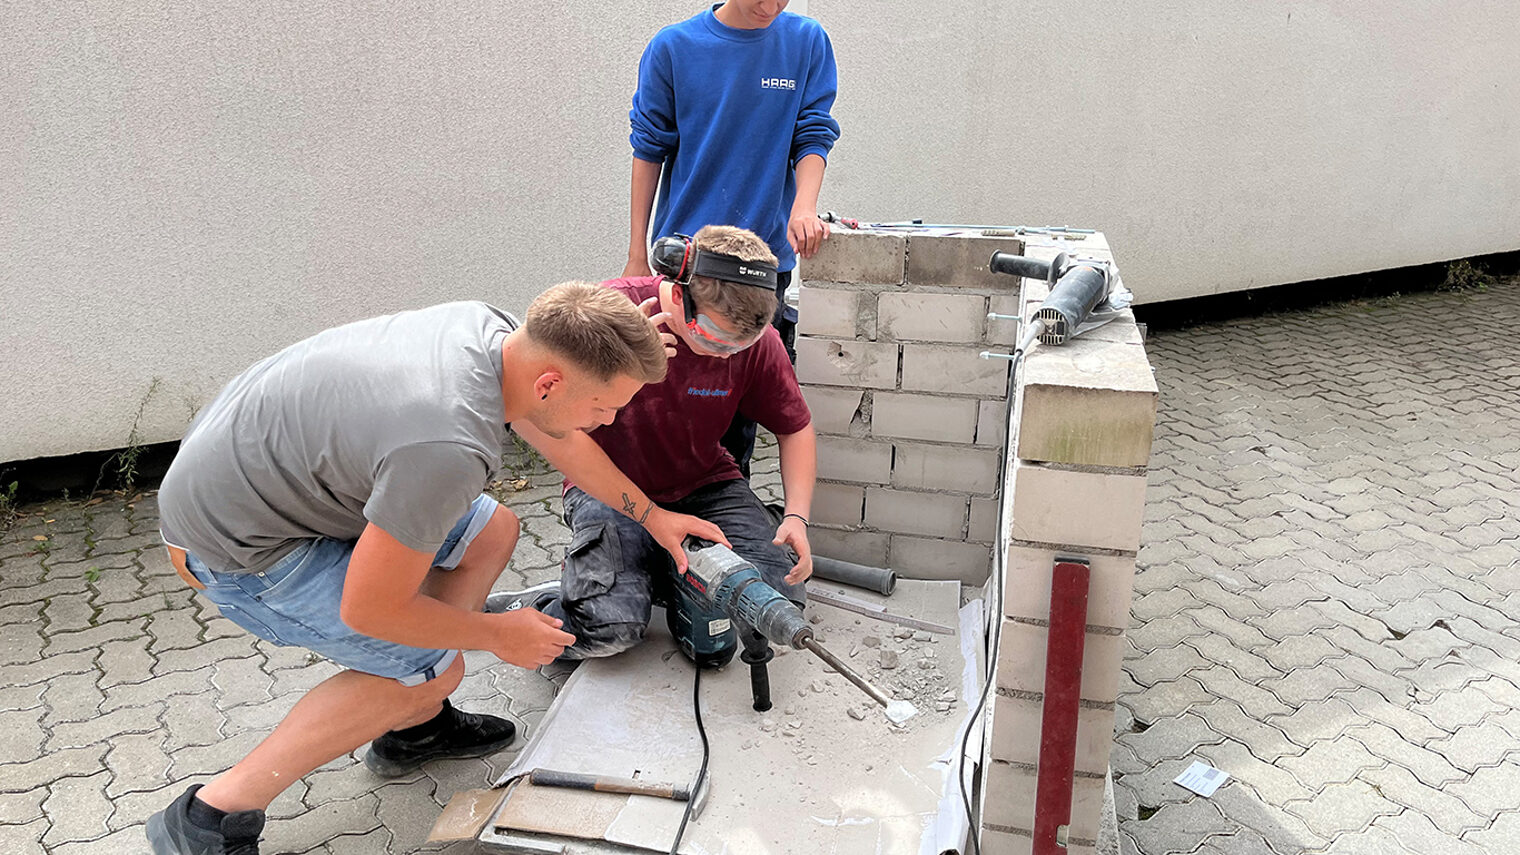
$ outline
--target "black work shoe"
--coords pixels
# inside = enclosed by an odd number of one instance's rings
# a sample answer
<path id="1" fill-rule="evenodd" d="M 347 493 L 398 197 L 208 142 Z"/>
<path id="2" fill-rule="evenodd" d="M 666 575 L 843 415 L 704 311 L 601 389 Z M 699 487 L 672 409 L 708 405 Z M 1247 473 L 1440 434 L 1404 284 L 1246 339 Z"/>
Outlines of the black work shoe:
<path id="1" fill-rule="evenodd" d="M 511 744 L 516 735 L 514 722 L 499 717 L 461 712 L 445 701 L 443 712 L 428 725 L 437 724 L 427 735 L 409 739 L 402 735 L 406 731 L 391 731 L 374 740 L 363 758 L 364 763 L 372 772 L 383 777 L 395 777 L 414 771 L 427 762 L 435 759 L 480 757 L 494 753 Z"/>
<path id="2" fill-rule="evenodd" d="M 192 823 L 189 817 L 189 806 L 202 785 L 193 785 L 167 807 L 149 818 L 146 825 L 146 836 L 155 855 L 259 855 L 259 835 L 265 823 L 265 813 L 259 809 L 228 813 L 222 820 L 220 830 L 204 829 Z"/>
<path id="3" fill-rule="evenodd" d="M 487 597 L 484 609 L 486 613 L 502 613 L 516 610 L 526 607 L 539 609 L 560 595 L 561 580 L 555 579 L 522 590 L 492 593 Z"/>

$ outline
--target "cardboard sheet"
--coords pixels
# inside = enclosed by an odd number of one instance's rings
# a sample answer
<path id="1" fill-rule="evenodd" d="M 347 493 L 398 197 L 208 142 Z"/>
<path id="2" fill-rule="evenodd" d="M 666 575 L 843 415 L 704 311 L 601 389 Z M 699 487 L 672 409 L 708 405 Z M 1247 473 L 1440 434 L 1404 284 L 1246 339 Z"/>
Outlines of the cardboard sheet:
<path id="1" fill-rule="evenodd" d="M 955 637 L 918 632 L 818 604 L 808 610 L 823 643 L 883 689 L 910 698 L 920 714 L 902 726 L 891 725 L 878 705 L 805 651 L 786 651 L 769 665 L 774 709 L 764 713 L 752 710 L 748 668 L 738 663 L 701 675 L 702 716 L 711 745 L 709 785 L 702 811 L 688 826 L 680 851 L 694 855 L 786 853 L 895 853 L 929 855 L 960 851 L 966 828 L 956 774 L 962 767 L 960 744 L 977 684 L 974 659 L 980 656 L 981 603 L 958 609 L 959 585 L 951 582 L 903 581 L 887 603 L 892 611 L 962 628 Z M 505 785 L 538 768 L 679 782 L 693 782 L 703 755 L 692 712 L 693 665 L 677 652 L 658 612 L 647 640 L 636 649 L 609 659 L 586 662 L 573 674 L 529 742 L 498 784 Z M 686 803 L 649 797 L 562 790 L 546 805 L 520 783 L 478 839 L 488 851 L 513 851 L 515 840 L 541 851 L 546 840 L 563 841 L 565 852 L 668 851 Z M 872 595 L 851 589 L 849 595 L 868 600 Z M 972 754 L 981 746 L 974 734 Z"/>

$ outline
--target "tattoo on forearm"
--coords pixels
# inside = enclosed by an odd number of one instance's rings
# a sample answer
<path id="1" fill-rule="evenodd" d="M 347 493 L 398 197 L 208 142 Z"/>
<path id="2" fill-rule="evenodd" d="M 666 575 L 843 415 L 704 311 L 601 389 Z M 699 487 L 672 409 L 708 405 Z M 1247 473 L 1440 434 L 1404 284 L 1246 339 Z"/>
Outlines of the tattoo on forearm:
<path id="1" fill-rule="evenodd" d="M 652 501 L 646 507 L 643 513 L 638 520 L 639 524 L 643 525 L 646 521 L 654 505 Z"/>
<path id="2" fill-rule="evenodd" d="M 629 518 L 634 518 L 637 508 L 636 502 L 625 491 L 622 495 L 623 506 L 622 510 Z"/>

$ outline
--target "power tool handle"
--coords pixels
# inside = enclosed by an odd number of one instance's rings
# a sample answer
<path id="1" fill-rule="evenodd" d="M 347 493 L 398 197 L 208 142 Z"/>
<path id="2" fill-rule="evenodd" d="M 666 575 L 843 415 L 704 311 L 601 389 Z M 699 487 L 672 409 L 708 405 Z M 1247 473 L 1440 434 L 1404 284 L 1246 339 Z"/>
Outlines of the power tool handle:
<path id="1" fill-rule="evenodd" d="M 1010 253 L 1000 251 L 993 253 L 989 262 L 989 270 L 993 272 L 1035 279 L 1044 280 L 1048 277 L 1051 265 L 1047 262 Z"/>

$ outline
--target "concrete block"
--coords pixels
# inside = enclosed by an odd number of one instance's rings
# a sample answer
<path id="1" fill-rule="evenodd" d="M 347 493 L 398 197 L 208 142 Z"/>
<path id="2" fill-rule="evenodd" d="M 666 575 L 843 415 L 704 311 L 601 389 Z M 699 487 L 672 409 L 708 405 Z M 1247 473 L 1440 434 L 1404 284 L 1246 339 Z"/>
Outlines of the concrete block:
<path id="1" fill-rule="evenodd" d="M 893 534 L 891 540 L 891 567 L 905 578 L 958 581 L 970 585 L 982 585 L 988 577 L 991 565 L 991 552 L 989 546 L 956 540 L 941 540 Z"/>
<path id="2" fill-rule="evenodd" d="M 815 485 L 810 521 L 817 524 L 850 527 L 859 526 L 863 518 L 864 498 L 864 487 L 826 482 L 820 482 Z"/>
<path id="3" fill-rule="evenodd" d="M 877 329 L 881 339 L 963 343 L 980 343 L 986 322 L 986 299 L 983 295 L 910 292 L 887 292 L 877 296 Z"/>
<path id="4" fill-rule="evenodd" d="M 1011 320 L 988 320 L 986 342 L 1012 347 L 1018 343 L 1018 332 L 1020 324 Z M 1021 297 L 1016 293 L 1012 294 L 992 296 L 989 301 L 989 312 L 1026 318 L 1030 316 Z"/>
<path id="5" fill-rule="evenodd" d="M 974 398 L 954 398 L 924 395 L 881 392 L 873 395 L 871 434 L 877 437 L 890 437 L 971 444 L 975 437 L 977 425 L 978 403 Z"/>
<path id="6" fill-rule="evenodd" d="M 864 390 L 839 387 L 805 386 L 801 390 L 811 413 L 813 426 L 818 433 L 848 435 L 864 431 L 867 426 L 863 417 L 862 409 Z M 856 426 L 857 416 L 860 420 Z"/>
<path id="7" fill-rule="evenodd" d="M 1085 546 L 1134 552 L 1138 550 L 1144 505 L 1145 477 L 1141 475 L 1121 475 L 1063 470 L 1020 460 L 1015 467 L 1012 482 L 1012 537 L 1017 540 L 1046 544 L 1065 544 L 1077 552 Z"/>
<path id="8" fill-rule="evenodd" d="M 988 765 L 986 786 L 988 796 L 985 803 L 984 822 L 1028 832 L 1033 831 L 1038 777 L 1036 769 L 995 762 Z M 1098 836 L 1107 778 L 1079 776 L 1073 782 L 1070 837 L 1095 841 Z"/>
<path id="9" fill-rule="evenodd" d="M 968 446 L 940 446 L 904 442 L 897 443 L 892 472 L 892 486 L 909 489 L 946 490 L 985 494 L 995 492 L 997 478 L 998 454 L 995 450 L 981 449 Z"/>
<path id="10" fill-rule="evenodd" d="M 897 533 L 918 534 L 959 539 L 964 533 L 968 510 L 968 498 L 964 495 L 908 492 L 876 487 L 867 489 L 865 521 L 870 528 Z"/>
<path id="11" fill-rule="evenodd" d="M 872 299 L 874 294 L 864 291 L 825 288 L 806 283 L 800 290 L 798 313 L 797 333 L 803 335 L 836 337 L 854 339 L 858 334 L 859 307 L 863 299 Z"/>
<path id="12" fill-rule="evenodd" d="M 1020 691 L 1044 693 L 1049 632 L 1048 628 L 1004 619 L 998 657 L 998 687 Z M 1113 703 L 1116 699 L 1119 674 L 1123 657 L 1123 636 L 1088 633 L 1084 636 L 1081 699 L 1103 703 Z"/>
<path id="13" fill-rule="evenodd" d="M 809 529 L 809 542 L 815 554 L 874 567 L 888 567 L 889 535 L 883 532 L 853 531 L 814 526 Z"/>
<path id="14" fill-rule="evenodd" d="M 993 759 L 1035 765 L 1038 761 L 1042 720 L 1042 701 L 998 695 L 993 700 L 991 755 Z M 1076 770 L 1099 775 L 1106 774 L 1109 756 L 1114 740 L 1114 712 L 1112 708 L 1081 707 L 1078 714 Z"/>
<path id="15" fill-rule="evenodd" d="M 970 511 L 968 535 L 968 539 L 989 544 L 995 541 L 997 532 L 996 519 L 998 502 L 996 498 L 978 498 L 972 497 L 970 504 Z"/>
<path id="16" fill-rule="evenodd" d="M 888 443 L 875 442 L 820 435 L 817 440 L 817 454 L 818 478 L 826 480 L 879 484 L 889 483 L 891 474 L 892 446 Z"/>
<path id="17" fill-rule="evenodd" d="M 857 341 L 842 341 L 802 336 L 796 340 L 796 375 L 801 383 L 859 388 L 892 389 L 897 385 L 898 346 L 894 344 Z"/>
<path id="18" fill-rule="evenodd" d="M 1022 254 L 1024 243 L 1017 238 L 999 238 L 932 235 L 911 235 L 908 244 L 907 282 L 918 285 L 970 287 L 1013 292 L 1019 287 L 1019 277 L 992 273 L 987 266 L 994 250 Z"/>
<path id="19" fill-rule="evenodd" d="M 979 403 L 978 409 L 975 444 L 1001 448 L 1005 446 L 1007 441 L 1006 399 L 1001 395 L 995 400 L 984 400 Z"/>
<path id="20" fill-rule="evenodd" d="M 1059 347 L 1037 347 L 1023 362 L 1017 453 L 1023 459 L 1098 466 L 1143 467 L 1149 460 L 1157 403 L 1157 386 L 1143 346 L 1079 338 Z M 904 354 L 904 384 L 906 388 L 912 356 Z"/>
<path id="21" fill-rule="evenodd" d="M 1004 591 L 1004 615 L 1042 620 L 1048 620 L 1053 566 L 1056 556 L 1077 556 L 1089 559 L 1089 588 L 1087 621 L 1089 625 L 1124 630 L 1129 624 L 1136 563 L 1133 557 L 1098 555 L 1081 555 L 1079 551 L 1064 552 L 1036 547 L 1015 545 L 1009 548 L 1006 561 L 1008 575 Z"/>
<path id="22" fill-rule="evenodd" d="M 823 281 L 901 286 L 905 279 L 905 262 L 907 241 L 905 235 L 846 231 L 841 229 L 833 231 L 829 239 L 824 241 L 812 259 L 799 259 L 799 275 L 806 281 Z"/>
<path id="23" fill-rule="evenodd" d="M 962 347 L 911 343 L 902 345 L 903 353 L 902 387 L 903 391 L 950 392 L 1000 399 L 1005 396 L 1008 385 L 1009 361 L 999 359 L 984 359 L 979 356 L 984 347 Z"/>
<path id="24" fill-rule="evenodd" d="M 1032 855 L 1032 837 L 1028 834 L 1015 834 L 993 829 L 983 828 L 980 839 L 980 852 L 984 855 Z M 989 799 L 999 797 L 994 793 L 989 793 Z"/>

